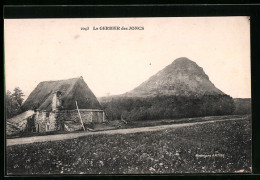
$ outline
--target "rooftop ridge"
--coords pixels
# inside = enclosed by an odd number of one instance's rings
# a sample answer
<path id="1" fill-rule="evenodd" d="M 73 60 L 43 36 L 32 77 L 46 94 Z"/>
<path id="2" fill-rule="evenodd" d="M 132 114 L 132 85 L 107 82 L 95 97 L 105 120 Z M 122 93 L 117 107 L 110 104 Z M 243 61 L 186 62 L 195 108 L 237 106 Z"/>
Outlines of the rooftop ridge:
<path id="1" fill-rule="evenodd" d="M 75 80 L 80 79 L 84 79 L 82 78 L 84 77 L 80 76 L 78 77 L 77 77 L 66 79 L 52 80 L 48 80 L 42 81 L 39 83 L 47 82 L 51 82 L 64 81 Z"/>

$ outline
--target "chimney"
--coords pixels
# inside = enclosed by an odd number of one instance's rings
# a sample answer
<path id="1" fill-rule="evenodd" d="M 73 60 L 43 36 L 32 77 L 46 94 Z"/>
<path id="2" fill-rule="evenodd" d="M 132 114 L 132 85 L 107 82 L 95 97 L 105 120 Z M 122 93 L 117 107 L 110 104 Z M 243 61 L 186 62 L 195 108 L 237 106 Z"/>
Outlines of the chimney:
<path id="1" fill-rule="evenodd" d="M 52 111 L 58 110 L 62 105 L 62 103 L 61 99 L 62 93 L 59 91 L 57 91 L 53 93 L 52 106 Z"/>

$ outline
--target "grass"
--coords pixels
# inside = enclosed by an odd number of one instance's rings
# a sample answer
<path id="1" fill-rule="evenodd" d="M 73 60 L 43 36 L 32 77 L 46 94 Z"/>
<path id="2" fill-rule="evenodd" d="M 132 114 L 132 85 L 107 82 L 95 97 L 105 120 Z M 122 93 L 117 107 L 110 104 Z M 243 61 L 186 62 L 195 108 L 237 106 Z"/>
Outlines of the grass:
<path id="1" fill-rule="evenodd" d="M 156 126 L 160 125 L 175 124 L 189 123 L 196 122 L 211 121 L 216 120 L 214 121 L 221 120 L 237 118 L 245 118 L 243 119 L 251 118 L 251 115 L 247 114 L 243 114 L 245 115 L 235 115 L 217 116 L 213 116 L 199 117 L 187 118 L 171 119 L 153 120 L 135 121 L 130 121 L 125 128 L 145 127 Z"/>
<path id="2" fill-rule="evenodd" d="M 169 119 L 152 120 L 136 121 L 131 121 L 126 124 L 123 121 L 119 120 L 115 120 L 102 124 L 96 124 L 88 125 L 89 128 L 93 129 L 93 131 L 102 131 L 114 129 L 124 129 L 142 127 L 146 127 L 163 125 L 178 124 L 186 123 L 199 122 L 217 120 L 221 120 L 235 118 L 251 118 L 251 115 L 247 114 L 245 115 L 237 115 L 217 116 L 197 117 L 193 118 L 189 118 Z M 29 132 L 21 132 L 14 134 L 5 136 L 9 139 L 13 139 L 23 137 L 42 136 L 60 134 L 78 133 L 83 132 L 83 129 L 75 131 L 59 131 L 39 132 L 33 132 L 35 133 Z"/>
<path id="3" fill-rule="evenodd" d="M 242 172 L 251 172 L 251 124 L 250 117 L 246 120 L 219 122 L 165 130 L 161 131 L 149 132 L 121 135 L 96 135 L 61 141 L 52 142 L 36 143 L 24 145 L 19 145 L 7 147 L 6 151 L 7 163 L 7 170 L 8 174 L 107 174 L 143 174 L 180 173 L 233 173 L 237 171 Z"/>

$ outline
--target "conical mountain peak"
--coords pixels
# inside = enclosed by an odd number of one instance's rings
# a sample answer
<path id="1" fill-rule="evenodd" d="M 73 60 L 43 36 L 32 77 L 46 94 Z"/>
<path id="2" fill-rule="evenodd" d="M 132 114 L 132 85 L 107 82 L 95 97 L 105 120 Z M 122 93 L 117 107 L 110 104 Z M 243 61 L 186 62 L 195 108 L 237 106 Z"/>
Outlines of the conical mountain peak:
<path id="1" fill-rule="evenodd" d="M 221 94 L 225 94 L 218 89 L 214 85 L 209 79 L 209 78 L 205 73 L 203 69 L 191 60 L 185 57 L 181 57 L 176 59 L 170 64 L 137 87 L 131 91 L 123 95 L 129 96 L 133 96 L 142 97 L 160 95 L 167 95 L 188 96 L 214 95 Z"/>
<path id="2" fill-rule="evenodd" d="M 181 57 L 176 59 L 171 63 L 174 64 L 196 64 L 196 63 L 186 57 Z"/>

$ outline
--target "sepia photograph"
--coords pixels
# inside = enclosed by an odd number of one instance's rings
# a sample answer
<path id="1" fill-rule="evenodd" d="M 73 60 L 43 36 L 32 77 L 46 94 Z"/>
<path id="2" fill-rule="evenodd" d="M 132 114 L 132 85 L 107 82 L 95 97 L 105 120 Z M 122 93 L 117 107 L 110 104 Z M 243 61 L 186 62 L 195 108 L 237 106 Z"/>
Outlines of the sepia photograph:
<path id="1" fill-rule="evenodd" d="M 10 176 L 39 175 L 81 175 L 156 174 L 233 173 L 237 174 L 252 173 L 252 135 L 250 47 L 250 16 L 224 16 L 222 17 L 181 17 L 117 18 L 64 18 L 4 19 L 5 126 L 5 138 L 6 142 L 5 161 L 6 174 Z"/>

